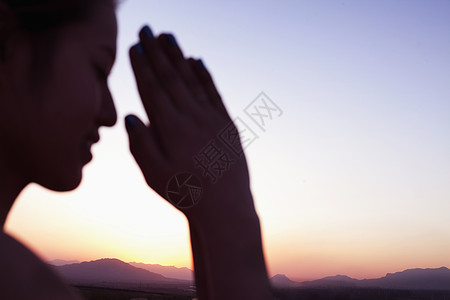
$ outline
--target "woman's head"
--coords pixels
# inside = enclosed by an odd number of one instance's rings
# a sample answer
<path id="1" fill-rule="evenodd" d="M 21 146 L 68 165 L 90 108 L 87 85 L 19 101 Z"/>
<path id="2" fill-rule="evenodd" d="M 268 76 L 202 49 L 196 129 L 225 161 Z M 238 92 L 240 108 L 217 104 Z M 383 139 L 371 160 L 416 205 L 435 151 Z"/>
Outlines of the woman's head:
<path id="1" fill-rule="evenodd" d="M 69 190 L 75 188 L 81 180 L 81 168 L 91 159 L 90 146 L 98 140 L 98 131 L 100 126 L 112 126 L 116 120 L 116 114 L 107 83 L 107 78 L 115 58 L 117 33 L 114 4 L 112 0 L 13 0 L 0 0 L 0 17 L 4 18 L 0 25 L 0 46 L 3 54 L 0 61 L 0 167 L 8 170 L 10 175 L 20 178 L 26 183 L 35 182 L 54 190 Z"/>

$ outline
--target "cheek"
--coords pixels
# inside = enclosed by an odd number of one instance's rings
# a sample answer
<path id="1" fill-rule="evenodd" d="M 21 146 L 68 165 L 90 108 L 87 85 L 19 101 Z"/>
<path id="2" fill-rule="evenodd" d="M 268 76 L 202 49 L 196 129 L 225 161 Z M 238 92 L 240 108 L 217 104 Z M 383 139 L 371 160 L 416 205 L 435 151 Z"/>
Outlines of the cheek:
<path id="1" fill-rule="evenodd" d="M 59 157 L 60 163 L 65 164 L 75 163 L 79 155 L 80 148 L 88 136 L 96 132 L 96 119 L 98 115 L 101 103 L 101 87 L 98 81 L 89 69 L 78 66 L 74 66 L 71 68 L 67 67 L 63 72 L 56 72 L 53 80 L 49 80 L 47 92 L 42 100 L 42 104 L 41 109 L 42 113 L 39 119 L 40 127 L 42 131 L 40 135 L 44 139 L 52 146 L 48 148 L 53 150 L 50 155 Z"/>
<path id="2" fill-rule="evenodd" d="M 98 103 L 99 106 L 100 104 L 100 100 L 102 96 L 102 88 L 100 84 L 99 85 L 97 81 L 95 82 L 93 82 L 92 91 L 92 92 L 94 99 L 98 99 L 94 102 Z"/>
<path id="3" fill-rule="evenodd" d="M 65 83 L 62 83 L 58 86 L 64 87 L 60 90 L 58 99 L 54 99 L 62 104 L 59 106 L 60 114 L 71 121 L 66 126 L 73 127 L 73 131 L 77 129 L 82 130 L 94 125 L 96 116 L 99 111 L 101 103 L 101 89 L 100 85 L 94 76 L 90 75 L 88 71 L 79 70 L 78 77 L 75 72 L 68 78 Z"/>

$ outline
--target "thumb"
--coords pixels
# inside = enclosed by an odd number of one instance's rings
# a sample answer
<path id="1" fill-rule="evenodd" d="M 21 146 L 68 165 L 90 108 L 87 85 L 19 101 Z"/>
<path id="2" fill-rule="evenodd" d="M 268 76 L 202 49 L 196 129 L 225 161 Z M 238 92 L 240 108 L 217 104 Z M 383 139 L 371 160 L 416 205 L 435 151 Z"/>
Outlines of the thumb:
<path id="1" fill-rule="evenodd" d="M 154 131 L 152 127 L 148 127 L 137 117 L 133 115 L 128 115 L 125 119 L 125 124 L 129 139 L 130 150 L 140 168 L 143 173 L 146 180 L 150 186 L 149 179 L 155 175 L 155 171 L 159 169 L 159 166 L 163 160 L 163 156 Z"/>

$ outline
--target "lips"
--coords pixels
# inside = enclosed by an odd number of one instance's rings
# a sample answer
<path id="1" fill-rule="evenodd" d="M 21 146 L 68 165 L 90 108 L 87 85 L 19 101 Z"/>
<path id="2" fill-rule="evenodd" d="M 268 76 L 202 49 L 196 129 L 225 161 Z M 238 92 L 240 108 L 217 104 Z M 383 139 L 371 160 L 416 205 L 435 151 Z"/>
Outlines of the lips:
<path id="1" fill-rule="evenodd" d="M 97 131 L 95 131 L 95 132 L 89 135 L 84 139 L 83 146 L 82 146 L 86 162 L 88 162 L 92 159 L 91 146 L 96 143 L 100 140 L 100 137 Z"/>
<path id="2" fill-rule="evenodd" d="M 96 143 L 100 140 L 100 136 L 99 136 L 98 132 L 96 132 L 92 134 L 87 136 L 85 140 L 89 145 L 95 144 Z"/>

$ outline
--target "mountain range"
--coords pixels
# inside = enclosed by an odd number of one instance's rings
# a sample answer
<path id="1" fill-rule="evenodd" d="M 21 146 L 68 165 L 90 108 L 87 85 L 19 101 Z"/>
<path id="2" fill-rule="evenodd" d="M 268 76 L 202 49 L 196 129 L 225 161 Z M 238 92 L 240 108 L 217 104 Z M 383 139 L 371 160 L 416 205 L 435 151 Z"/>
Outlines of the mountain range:
<path id="1" fill-rule="evenodd" d="M 58 273 L 71 282 L 82 284 L 88 283 L 103 282 L 161 282 L 171 280 L 159 274 L 148 271 L 144 269 L 134 267 L 124 262 L 117 259 L 102 259 L 94 261 L 70 264 L 55 267 Z"/>
<path id="2" fill-rule="evenodd" d="M 356 279 L 343 275 L 330 276 L 318 280 L 298 282 L 290 280 L 286 275 L 278 274 L 271 278 L 271 282 L 273 286 L 281 288 L 369 288 L 395 289 L 414 290 L 450 290 L 450 270 L 444 266 L 440 268 L 414 269 L 408 269 L 401 272 L 389 273 L 384 277 L 373 279 Z"/>
<path id="3" fill-rule="evenodd" d="M 133 262 L 126 263 L 117 259 L 101 259 L 88 262 L 67 261 L 57 260 L 49 262 L 57 272 L 71 284 L 109 285 L 116 284 L 160 286 L 173 286 L 188 291 L 193 285 L 193 271 L 187 268 L 178 268 L 171 266 L 163 266 L 155 264 L 146 264 Z M 289 279 L 286 275 L 278 274 L 270 279 L 273 286 L 279 288 L 371 288 L 417 290 L 450 290 L 450 270 L 444 266 L 440 268 L 416 269 L 409 269 L 399 272 L 387 274 L 383 277 L 372 279 L 356 279 L 343 275 L 331 276 L 316 280 L 299 282 Z"/>
<path id="4" fill-rule="evenodd" d="M 145 269 L 145 270 L 162 275 L 167 278 L 177 279 L 190 281 L 194 281 L 194 273 L 191 269 L 184 267 L 180 268 L 172 266 L 165 266 L 158 264 L 149 264 L 134 262 L 129 262 L 128 264 L 137 268 Z M 81 262 L 77 260 L 64 260 L 56 259 L 48 262 L 50 265 L 58 267 L 67 265 L 76 264 L 80 264 Z"/>
<path id="5" fill-rule="evenodd" d="M 173 293 L 181 295 L 191 295 L 193 292 L 193 282 L 190 280 L 183 280 L 166 277 L 160 274 L 149 271 L 145 269 L 136 267 L 130 264 L 117 259 L 111 259 L 107 258 L 98 260 L 62 265 L 52 265 L 56 272 L 60 274 L 69 284 L 76 286 L 86 286 L 106 288 L 114 288 L 152 292 L 159 293 Z M 61 260 L 53 263 L 62 264 Z M 173 271 L 173 268 L 168 268 Z"/>
<path id="6" fill-rule="evenodd" d="M 165 266 L 157 264 L 148 264 L 133 262 L 129 262 L 129 264 L 135 267 L 144 269 L 149 271 L 152 272 L 160 274 L 168 278 L 172 278 L 176 279 L 192 281 L 194 280 L 194 272 L 190 269 L 185 267 L 181 268 L 179 268 L 172 266 Z"/>

